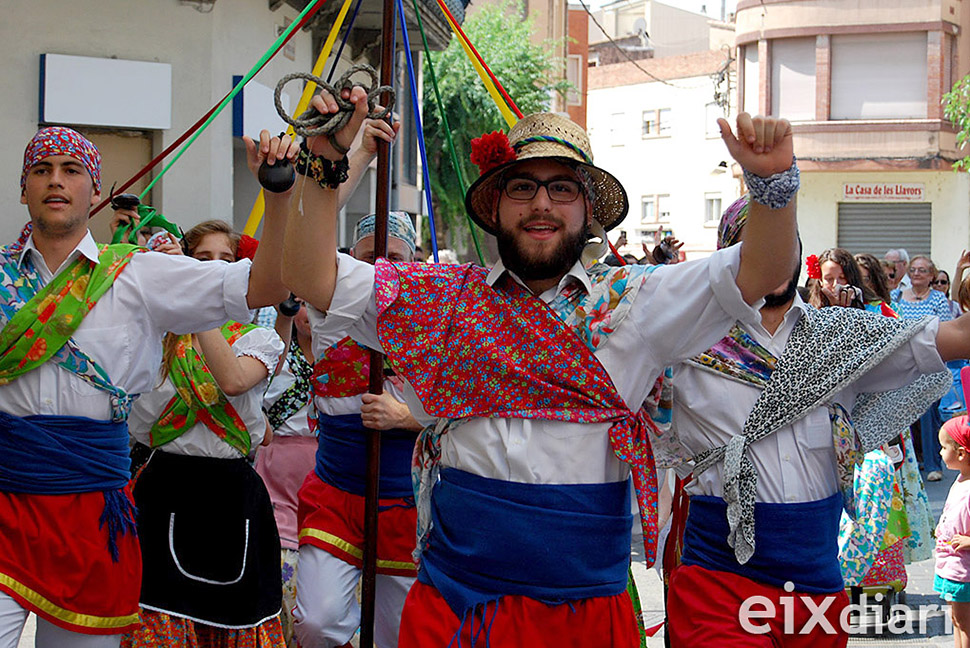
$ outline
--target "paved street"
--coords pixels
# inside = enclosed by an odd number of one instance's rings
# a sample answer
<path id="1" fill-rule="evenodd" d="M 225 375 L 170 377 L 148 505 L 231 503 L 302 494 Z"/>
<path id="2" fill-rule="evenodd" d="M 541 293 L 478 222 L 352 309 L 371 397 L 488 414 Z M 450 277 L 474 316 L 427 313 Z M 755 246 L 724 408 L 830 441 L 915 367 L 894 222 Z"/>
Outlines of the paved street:
<path id="1" fill-rule="evenodd" d="M 886 647 L 897 646 L 935 648 L 951 648 L 953 644 L 952 632 L 945 625 L 943 612 L 939 611 L 943 601 L 932 590 L 934 561 L 930 559 L 908 566 L 909 583 L 906 589 L 906 605 L 909 609 L 908 624 L 901 616 L 897 622 L 900 629 L 907 630 L 911 627 L 913 631 L 900 634 L 894 634 L 885 629 L 879 633 L 875 628 L 850 638 L 849 646 Z M 662 585 L 656 569 L 647 570 L 642 561 L 642 542 L 640 536 L 634 536 L 633 550 L 638 559 L 634 561 L 634 577 L 637 583 L 644 612 L 645 625 L 649 627 L 661 621 L 663 617 Z M 956 476 L 955 471 L 945 471 L 943 482 L 926 483 L 927 492 L 935 518 L 939 517 L 949 488 Z M 932 605 L 934 611 L 925 613 L 924 631 L 920 631 L 919 609 L 922 605 L 926 611 Z M 649 648 L 663 648 L 663 637 L 658 636 L 647 641 Z"/>

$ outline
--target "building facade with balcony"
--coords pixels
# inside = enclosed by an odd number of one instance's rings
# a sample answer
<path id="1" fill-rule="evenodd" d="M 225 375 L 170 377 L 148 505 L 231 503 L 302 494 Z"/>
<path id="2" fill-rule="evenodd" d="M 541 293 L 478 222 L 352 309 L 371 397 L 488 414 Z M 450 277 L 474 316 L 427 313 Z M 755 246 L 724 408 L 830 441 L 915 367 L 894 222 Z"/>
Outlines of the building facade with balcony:
<path id="1" fill-rule="evenodd" d="M 740 195 L 739 170 L 721 141 L 716 119 L 733 114 L 732 63 L 729 50 L 714 50 L 676 56 L 597 66 L 589 68 L 588 127 L 595 163 L 614 174 L 626 189 L 630 203 L 629 214 L 610 236 L 613 241 L 624 231 L 628 243 L 619 251 L 643 257 L 642 243 L 653 247 L 657 231 L 682 239 L 687 259 L 703 258 L 715 249 L 717 224 L 722 210 Z"/>
<path id="2" fill-rule="evenodd" d="M 970 43 L 965 33 L 970 24 L 970 8 L 959 0 L 739 0 L 735 24 L 739 67 L 738 102 L 742 111 L 783 116 L 792 121 L 795 151 L 802 171 L 802 187 L 798 199 L 798 218 L 806 255 L 838 244 L 854 252 L 869 252 L 880 256 L 890 248 L 904 247 L 912 254 L 930 254 L 944 268 L 950 270 L 970 240 L 970 176 L 952 171 L 951 163 L 966 154 L 957 150 L 955 129 L 943 118 L 942 98 L 955 82 L 970 72 Z"/>

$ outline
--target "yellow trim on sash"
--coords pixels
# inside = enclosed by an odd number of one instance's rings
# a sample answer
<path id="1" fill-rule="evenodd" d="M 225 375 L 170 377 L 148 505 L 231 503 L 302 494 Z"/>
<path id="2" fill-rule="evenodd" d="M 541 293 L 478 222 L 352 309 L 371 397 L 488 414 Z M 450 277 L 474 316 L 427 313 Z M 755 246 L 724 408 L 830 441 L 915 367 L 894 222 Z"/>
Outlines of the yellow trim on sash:
<path id="1" fill-rule="evenodd" d="M 113 617 L 103 617 L 72 612 L 58 606 L 38 593 L 6 574 L 0 573 L 0 586 L 6 587 L 42 612 L 50 616 L 78 627 L 97 628 L 122 628 L 141 622 L 138 613 L 125 616 Z"/>
<path id="2" fill-rule="evenodd" d="M 359 560 L 363 560 L 363 551 L 359 548 L 345 540 L 326 532 L 311 528 L 304 528 L 299 532 L 298 539 L 301 540 L 305 537 L 310 537 L 319 540 L 336 548 Z M 378 568 L 416 571 L 416 567 L 413 562 L 408 562 L 384 560 L 378 559 L 377 564 Z"/>

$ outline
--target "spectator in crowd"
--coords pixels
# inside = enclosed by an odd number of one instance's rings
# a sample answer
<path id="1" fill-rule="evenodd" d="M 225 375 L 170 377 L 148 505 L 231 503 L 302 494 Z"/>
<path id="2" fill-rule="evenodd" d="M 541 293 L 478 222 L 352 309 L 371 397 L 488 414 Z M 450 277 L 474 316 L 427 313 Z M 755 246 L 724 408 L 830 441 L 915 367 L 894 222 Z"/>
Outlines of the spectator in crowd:
<path id="1" fill-rule="evenodd" d="M 809 294 L 809 302 L 817 308 L 832 306 L 845 306 L 863 309 L 865 303 L 876 299 L 875 293 L 866 291 L 859 267 L 850 253 L 843 248 L 829 248 L 817 257 L 817 262 L 810 257 L 808 263 L 818 263 L 818 269 L 809 268 L 809 274 L 820 275 L 821 279 L 811 283 Z"/>
<path id="2" fill-rule="evenodd" d="M 949 274 L 946 271 L 941 269 L 931 283 L 932 288 L 944 294 L 947 298 L 953 319 L 958 317 L 962 314 L 962 310 L 958 301 L 950 297 L 951 289 L 951 283 Z"/>
<path id="3" fill-rule="evenodd" d="M 970 251 L 963 249 L 955 270 L 950 288 L 949 298 L 961 305 L 961 312 L 967 312 L 968 307 L 960 296 L 960 292 L 964 282 L 964 273 L 970 266 Z"/>
<path id="4" fill-rule="evenodd" d="M 895 310 L 892 306 L 892 299 L 890 294 L 889 281 L 883 263 L 870 254 L 856 254 L 854 258 L 858 265 L 864 287 L 873 293 L 878 301 L 868 300 L 866 304 L 869 310 L 878 311 L 885 315 L 890 316 L 886 309 L 892 310 L 895 315 Z"/>
<path id="5" fill-rule="evenodd" d="M 920 255 L 912 258 L 909 265 L 908 274 L 912 285 L 908 288 L 899 287 L 891 293 L 903 319 L 920 319 L 927 315 L 936 316 L 943 322 L 953 319 L 947 295 L 932 289 L 931 282 L 939 274 L 936 265 L 929 257 Z M 920 434 L 924 469 L 928 471 L 926 481 L 940 481 L 942 477 L 942 466 L 938 433 L 942 424 L 938 401 L 920 418 Z"/>
<path id="6" fill-rule="evenodd" d="M 908 252 L 904 249 L 900 248 L 887 251 L 884 257 L 885 261 L 893 264 L 893 272 L 890 277 L 890 286 L 891 290 L 895 290 L 900 287 L 909 288 L 911 284 L 907 272 L 909 266 L 910 260 Z"/>

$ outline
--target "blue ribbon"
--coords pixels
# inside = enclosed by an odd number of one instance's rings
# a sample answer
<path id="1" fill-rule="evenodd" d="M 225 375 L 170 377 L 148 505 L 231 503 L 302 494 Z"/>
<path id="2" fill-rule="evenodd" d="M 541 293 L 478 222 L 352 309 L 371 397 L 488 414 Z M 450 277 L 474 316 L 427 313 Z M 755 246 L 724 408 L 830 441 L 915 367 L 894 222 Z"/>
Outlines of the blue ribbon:
<path id="1" fill-rule="evenodd" d="M 397 12 L 400 18 L 403 41 L 403 46 L 408 66 L 410 89 L 413 107 L 413 114 L 416 125 L 417 140 L 421 157 L 426 201 L 431 237 L 433 256 L 435 263 L 439 263 L 436 231 L 431 191 L 431 183 L 428 163 L 418 100 L 418 94 L 415 79 L 415 74 L 404 9 L 402 0 L 396 0 Z"/>

